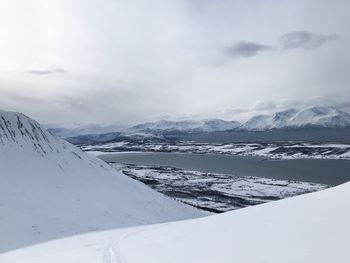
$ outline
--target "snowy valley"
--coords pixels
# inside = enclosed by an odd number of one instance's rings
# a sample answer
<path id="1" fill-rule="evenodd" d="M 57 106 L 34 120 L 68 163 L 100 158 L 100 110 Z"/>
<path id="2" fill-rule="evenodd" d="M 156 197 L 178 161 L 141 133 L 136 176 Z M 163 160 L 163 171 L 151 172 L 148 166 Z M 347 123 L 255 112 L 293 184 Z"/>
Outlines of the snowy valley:
<path id="1" fill-rule="evenodd" d="M 329 262 L 336 250 L 340 263 L 347 262 L 347 245 L 350 235 L 349 228 L 343 227 L 350 218 L 350 214 L 344 208 L 348 206 L 349 194 L 349 183 L 328 189 L 327 185 L 300 182 L 187 171 L 171 167 L 141 166 L 115 163 L 111 166 L 61 139 L 54 137 L 37 122 L 22 114 L 0 111 L 0 152 L 1 164 L 0 207 L 1 211 L 0 222 L 0 262 L 8 263 L 35 262 L 85 262 L 89 263 L 138 262 L 230 262 L 234 259 L 240 262 L 311 262 Z M 184 151 L 198 153 L 208 153 L 254 155 L 276 158 L 276 149 L 300 149 L 317 149 L 312 153 L 322 156 L 347 156 L 350 146 L 338 144 L 319 145 L 311 144 L 276 145 L 252 144 L 211 145 L 195 143 L 191 145 L 163 145 L 145 144 L 136 146 L 146 151 Z M 124 142 L 82 146 L 84 150 L 96 154 L 117 151 L 122 147 L 134 150 Z M 212 212 L 226 212 L 219 215 L 212 215 Z M 230 211 L 247 206 L 253 207 Z"/>

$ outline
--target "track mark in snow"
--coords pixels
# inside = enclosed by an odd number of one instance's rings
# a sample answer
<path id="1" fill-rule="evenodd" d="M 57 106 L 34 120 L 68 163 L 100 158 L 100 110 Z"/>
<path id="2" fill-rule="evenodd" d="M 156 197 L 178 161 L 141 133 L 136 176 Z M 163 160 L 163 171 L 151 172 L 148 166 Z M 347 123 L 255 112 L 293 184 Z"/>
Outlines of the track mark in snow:
<path id="1" fill-rule="evenodd" d="M 103 263 L 117 263 L 122 261 L 118 258 L 118 257 L 114 249 L 114 245 L 113 244 L 109 244 L 103 256 Z"/>
<path id="2" fill-rule="evenodd" d="M 121 263 L 123 262 L 120 255 L 117 250 L 118 250 L 118 245 L 122 242 L 129 238 L 138 234 L 152 230 L 153 230 L 154 227 L 160 228 L 160 226 L 155 226 L 153 227 L 149 227 L 146 229 L 142 229 L 132 232 L 128 233 L 120 238 L 119 240 L 113 243 L 109 243 L 107 247 L 106 246 L 105 251 L 103 255 L 103 263 Z"/>

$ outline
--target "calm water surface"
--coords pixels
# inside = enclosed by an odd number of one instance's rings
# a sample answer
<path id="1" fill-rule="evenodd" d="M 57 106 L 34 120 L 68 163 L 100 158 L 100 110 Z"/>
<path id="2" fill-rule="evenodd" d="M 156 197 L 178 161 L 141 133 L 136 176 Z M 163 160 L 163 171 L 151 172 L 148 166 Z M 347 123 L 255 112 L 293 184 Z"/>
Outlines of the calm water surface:
<path id="1" fill-rule="evenodd" d="M 350 160 L 344 160 L 301 159 L 293 160 L 267 160 L 259 157 L 241 156 L 235 156 L 212 154 L 168 153 L 120 153 L 116 154 L 107 154 L 98 156 L 106 162 L 115 162 L 135 164 L 168 166 L 175 167 L 187 170 L 194 170 L 204 172 L 232 174 L 243 176 L 254 176 L 270 178 L 302 181 L 319 183 L 331 185 L 337 185 L 345 182 L 350 181 Z"/>

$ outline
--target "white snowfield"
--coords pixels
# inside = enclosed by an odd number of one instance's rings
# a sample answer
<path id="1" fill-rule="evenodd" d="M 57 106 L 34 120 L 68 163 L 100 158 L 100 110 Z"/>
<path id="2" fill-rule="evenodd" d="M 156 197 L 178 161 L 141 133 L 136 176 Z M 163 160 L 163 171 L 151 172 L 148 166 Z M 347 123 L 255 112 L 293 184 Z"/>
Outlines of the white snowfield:
<path id="1" fill-rule="evenodd" d="M 45 241 L 86 232 L 155 223 L 199 217 L 205 215 L 205 213 L 164 196 L 116 171 L 102 161 L 90 155 L 86 154 L 74 146 L 62 140 L 56 138 L 42 128 L 38 123 L 19 113 L 0 111 L 0 253 Z"/>
<path id="2" fill-rule="evenodd" d="M 322 191 L 216 215 L 203 218 L 169 223 L 95 233 L 58 240 L 7 253 L 0 256 L 0 263 L 15 263 L 74 263 L 78 262 L 91 263 L 166 263 L 211 263 L 215 262 L 226 263 L 236 262 L 243 263 L 325 263 L 333 262 L 342 263 L 350 263 L 350 252 L 349 248 L 350 240 L 350 182 L 340 186 Z"/>

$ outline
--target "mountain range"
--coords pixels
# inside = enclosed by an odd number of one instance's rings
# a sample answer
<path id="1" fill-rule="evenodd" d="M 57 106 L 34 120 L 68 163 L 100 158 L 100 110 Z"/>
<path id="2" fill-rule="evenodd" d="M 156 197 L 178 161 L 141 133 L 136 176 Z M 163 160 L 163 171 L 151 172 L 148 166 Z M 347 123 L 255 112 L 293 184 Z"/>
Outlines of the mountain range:
<path id="1" fill-rule="evenodd" d="M 80 135 L 98 139 L 100 136 L 102 141 L 106 141 L 104 137 L 99 135 L 104 134 L 108 135 L 111 140 L 115 137 L 120 136 L 140 136 L 145 137 L 167 135 L 171 134 L 206 133 L 229 131 L 263 131 L 289 129 L 314 128 L 343 128 L 350 127 L 350 115 L 346 112 L 333 107 L 311 107 L 300 110 L 291 109 L 274 113 L 270 115 L 260 115 L 254 116 L 245 122 L 241 123 L 237 121 L 227 121 L 219 119 L 191 120 L 174 121 L 162 120 L 155 122 L 149 122 L 138 124 L 128 128 L 111 130 L 107 133 L 101 128 L 89 129 L 85 130 L 62 128 L 49 128 L 48 130 L 55 135 L 65 138 L 72 137 L 77 137 Z"/>

